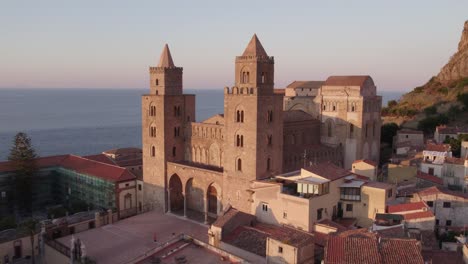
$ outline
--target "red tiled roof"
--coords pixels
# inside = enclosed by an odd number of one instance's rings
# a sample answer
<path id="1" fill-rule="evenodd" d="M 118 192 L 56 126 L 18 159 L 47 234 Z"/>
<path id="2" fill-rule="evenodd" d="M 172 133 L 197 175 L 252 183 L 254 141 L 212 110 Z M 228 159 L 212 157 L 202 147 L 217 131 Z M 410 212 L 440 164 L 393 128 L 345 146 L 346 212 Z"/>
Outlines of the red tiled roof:
<path id="1" fill-rule="evenodd" d="M 382 263 L 387 264 L 423 264 L 424 260 L 421 253 L 421 248 L 420 244 L 417 240 L 411 239 L 382 239 L 380 243 L 380 251 L 382 258 Z"/>
<path id="2" fill-rule="evenodd" d="M 373 181 L 365 183 L 365 186 L 370 186 L 368 187 L 383 189 L 387 190 L 388 189 L 392 189 L 394 185 L 392 184 L 382 182 L 378 182 Z"/>
<path id="3" fill-rule="evenodd" d="M 375 233 L 371 233 L 364 230 L 356 230 L 354 231 L 348 231 L 337 234 L 330 234 L 325 250 L 325 263 L 338 264 L 351 264 L 358 263 L 367 264 L 371 263 L 398 264 L 403 263 L 416 264 L 420 264 L 424 263 L 421 253 L 420 243 L 414 239 L 385 238 L 381 238 Z"/>
<path id="4" fill-rule="evenodd" d="M 363 86 L 363 85 L 367 79 L 371 79 L 372 80 L 370 76 L 366 75 L 362 76 L 331 76 L 327 79 L 323 85 L 324 86 Z"/>
<path id="5" fill-rule="evenodd" d="M 109 164 L 112 165 L 116 165 L 109 157 L 103 154 L 97 154 L 95 155 L 83 156 L 83 158 L 96 161 L 103 163 Z"/>
<path id="6" fill-rule="evenodd" d="M 423 196 L 422 197 L 431 195 L 442 194 L 450 195 L 455 196 L 466 199 L 468 199 L 468 194 L 466 194 L 456 191 L 452 191 L 444 188 L 442 187 L 434 186 L 419 191 L 417 192 L 419 196 Z"/>
<path id="7" fill-rule="evenodd" d="M 445 159 L 445 163 L 461 165 L 464 165 L 465 161 L 465 159 L 461 158 L 452 157 L 448 157 Z"/>
<path id="8" fill-rule="evenodd" d="M 417 212 L 406 214 L 403 215 L 403 216 L 405 220 L 412 220 L 416 219 L 427 218 L 434 217 L 434 214 L 429 210 L 421 212 Z"/>
<path id="9" fill-rule="evenodd" d="M 353 164 L 361 162 L 363 162 L 373 166 L 377 166 L 377 163 L 374 161 L 367 159 L 363 159 L 361 160 L 355 160 L 353 163 Z"/>
<path id="10" fill-rule="evenodd" d="M 284 95 L 285 93 L 285 89 L 276 89 L 278 88 L 274 89 L 274 94 L 280 94 Z"/>
<path id="11" fill-rule="evenodd" d="M 108 180 L 116 182 L 135 179 L 135 176 L 126 169 L 115 165 L 111 165 L 104 163 L 99 162 L 92 160 L 86 159 L 82 157 L 71 155 L 63 161 L 60 165 L 64 167 L 75 171 L 81 173 L 94 176 Z"/>
<path id="12" fill-rule="evenodd" d="M 400 204 L 396 205 L 391 205 L 387 206 L 387 212 L 389 213 L 393 213 L 409 211 L 422 210 L 423 208 L 427 208 L 427 205 L 422 201 L 419 202 L 411 203 Z"/>
<path id="13" fill-rule="evenodd" d="M 348 230 L 348 228 L 338 223 L 328 219 L 324 219 L 320 221 L 316 224 L 320 224 L 336 228 L 338 232 L 339 231 L 344 231 Z"/>
<path id="14" fill-rule="evenodd" d="M 85 174 L 105 179 L 111 181 L 116 182 L 135 179 L 135 176 L 126 169 L 113 165 L 73 155 L 62 155 L 60 156 L 56 156 L 44 157 L 35 159 L 36 164 L 39 168 L 54 167 L 61 167 Z M 0 172 L 10 172 L 14 170 L 11 165 L 11 162 L 7 161 L 8 162 L 0 162 Z"/>
<path id="15" fill-rule="evenodd" d="M 428 145 L 427 143 L 425 150 L 430 151 L 442 152 L 446 152 L 451 150 L 451 146 L 448 144 L 437 144 L 429 143 Z"/>
<path id="16" fill-rule="evenodd" d="M 352 173 L 342 168 L 337 166 L 330 161 L 329 161 L 317 164 L 304 168 L 304 169 L 317 175 L 323 177 L 332 181 L 335 180 L 351 175 Z"/>
<path id="17" fill-rule="evenodd" d="M 440 178 L 436 176 L 428 174 L 418 170 L 417 173 L 416 178 L 417 178 L 434 183 L 439 185 L 443 185 L 443 179 Z"/>

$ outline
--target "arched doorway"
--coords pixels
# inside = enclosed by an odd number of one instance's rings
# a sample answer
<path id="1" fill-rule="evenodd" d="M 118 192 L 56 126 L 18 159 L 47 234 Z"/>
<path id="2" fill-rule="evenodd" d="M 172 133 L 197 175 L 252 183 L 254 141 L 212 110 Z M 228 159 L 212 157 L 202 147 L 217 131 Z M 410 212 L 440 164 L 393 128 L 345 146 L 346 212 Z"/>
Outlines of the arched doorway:
<path id="1" fill-rule="evenodd" d="M 217 189 L 212 185 L 211 184 L 208 188 L 208 193 L 207 191 L 208 199 L 208 211 L 209 213 L 217 215 L 218 207 L 217 209 L 218 198 L 217 200 L 218 194 Z"/>
<path id="2" fill-rule="evenodd" d="M 176 174 L 175 174 L 171 176 L 169 183 L 170 203 L 170 209 L 171 211 L 175 211 L 183 209 L 184 204 L 184 200 L 182 190 L 182 183 L 178 175 Z"/>

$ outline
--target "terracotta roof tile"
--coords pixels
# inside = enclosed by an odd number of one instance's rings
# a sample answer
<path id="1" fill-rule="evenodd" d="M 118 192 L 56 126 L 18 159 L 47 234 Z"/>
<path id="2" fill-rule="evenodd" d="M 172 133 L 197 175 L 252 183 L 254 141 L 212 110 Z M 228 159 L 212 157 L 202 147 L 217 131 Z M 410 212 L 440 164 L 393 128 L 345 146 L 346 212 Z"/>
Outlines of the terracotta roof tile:
<path id="1" fill-rule="evenodd" d="M 383 189 L 388 190 L 386 189 L 391 189 L 395 186 L 393 184 L 381 182 L 372 181 L 370 182 L 365 183 L 365 186 L 367 186 L 375 188 Z"/>
<path id="2" fill-rule="evenodd" d="M 443 194 L 450 195 L 466 199 L 468 199 L 468 194 L 463 193 L 456 191 L 452 191 L 442 187 L 437 186 L 433 186 L 419 191 L 417 192 L 419 196 L 423 197 L 426 196 L 438 194 Z"/>
<path id="3" fill-rule="evenodd" d="M 428 174 L 418 170 L 417 173 L 416 178 L 431 182 L 439 185 L 443 185 L 443 179 L 440 178 L 436 176 Z"/>
<path id="4" fill-rule="evenodd" d="M 417 212 L 406 214 L 403 215 L 405 220 L 411 220 L 425 218 L 429 218 L 434 217 L 434 213 L 433 215 L 432 211 L 428 210 L 429 211 Z"/>
<path id="5" fill-rule="evenodd" d="M 425 150 L 430 151 L 442 152 L 446 152 L 451 150 L 451 146 L 448 144 L 436 144 L 430 143 L 426 145 Z"/>
<path id="6" fill-rule="evenodd" d="M 85 174 L 101 178 L 115 182 L 135 179 L 135 176 L 126 169 L 108 163 L 104 163 L 82 157 L 77 156 L 73 155 L 62 155 L 60 156 L 54 156 L 38 158 L 36 159 L 36 163 L 39 168 L 56 167 L 61 167 Z M 11 162 L 0 162 L 0 172 L 10 172 L 14 170 L 11 165 Z"/>
<path id="7" fill-rule="evenodd" d="M 363 75 L 365 76 L 331 76 L 327 79 L 323 85 L 324 86 L 363 86 L 367 79 L 371 79 L 371 77 L 367 75 Z"/>
<path id="8" fill-rule="evenodd" d="M 445 163 L 460 165 L 464 165 L 466 159 L 453 157 L 448 157 L 445 159 Z"/>
<path id="9" fill-rule="evenodd" d="M 409 239 L 382 239 L 379 245 L 382 258 L 382 264 L 423 264 L 424 260 L 421 253 L 421 249 L 420 244 L 417 240 Z"/>
<path id="10" fill-rule="evenodd" d="M 332 181 L 335 180 L 351 175 L 352 175 L 352 173 L 334 164 L 330 161 L 320 163 L 304 168 L 304 169 L 317 175 L 323 177 Z"/>
<path id="11" fill-rule="evenodd" d="M 103 163 L 105 163 L 111 165 L 116 165 L 109 157 L 103 154 L 97 154 L 95 155 L 83 156 L 83 158 L 96 161 Z"/>
<path id="12" fill-rule="evenodd" d="M 422 201 L 418 202 L 393 205 L 391 205 L 387 206 L 387 212 L 389 213 L 393 213 L 409 211 L 422 210 L 423 208 L 427 208 L 427 205 Z"/>

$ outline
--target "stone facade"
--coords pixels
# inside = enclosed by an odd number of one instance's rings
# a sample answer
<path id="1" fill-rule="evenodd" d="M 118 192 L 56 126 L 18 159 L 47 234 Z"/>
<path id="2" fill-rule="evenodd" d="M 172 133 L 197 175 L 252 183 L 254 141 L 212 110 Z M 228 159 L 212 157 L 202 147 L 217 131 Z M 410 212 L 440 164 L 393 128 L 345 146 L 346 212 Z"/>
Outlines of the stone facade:
<path id="1" fill-rule="evenodd" d="M 381 98 L 375 95 L 375 87 L 370 76 L 362 77 L 364 81 L 356 87 L 344 80 L 341 86 L 332 89 L 349 91 L 345 94 L 331 92 L 319 82 L 301 82 L 289 87 L 288 96 L 274 89 L 274 58 L 268 55 L 255 34 L 243 54 L 235 58 L 235 85 L 224 89 L 224 114 L 219 114 L 201 122 L 195 122 L 195 95 L 183 94 L 182 68 L 174 65 L 169 49 L 165 45 L 158 67 L 150 67 L 150 93 L 142 96 L 143 177 L 145 183 L 144 194 L 147 203 L 160 205 L 167 211 L 183 211 L 185 215 L 188 210 L 203 212 L 206 220 L 210 217 L 217 217 L 228 205 L 250 214 L 253 194 L 249 190 L 254 181 L 266 179 L 282 173 L 325 161 L 331 161 L 342 167 L 345 161 L 353 161 L 357 158 L 378 158 L 378 154 L 380 130 L 380 114 L 375 111 L 380 108 Z M 356 107 L 352 108 L 355 113 L 347 114 L 346 110 L 334 117 L 322 110 L 322 104 L 333 98 L 343 103 L 352 99 L 356 101 Z M 356 123 L 355 150 L 350 150 L 345 144 L 349 136 L 341 129 L 340 117 Z M 324 137 L 321 126 L 330 119 L 334 119 L 333 138 Z M 306 107 L 289 107 L 294 93 L 298 93 Z M 373 132 L 367 139 L 360 129 L 365 122 L 373 125 Z M 367 152 L 361 149 L 361 144 L 367 144 Z M 326 87 L 335 87 L 331 83 Z"/>

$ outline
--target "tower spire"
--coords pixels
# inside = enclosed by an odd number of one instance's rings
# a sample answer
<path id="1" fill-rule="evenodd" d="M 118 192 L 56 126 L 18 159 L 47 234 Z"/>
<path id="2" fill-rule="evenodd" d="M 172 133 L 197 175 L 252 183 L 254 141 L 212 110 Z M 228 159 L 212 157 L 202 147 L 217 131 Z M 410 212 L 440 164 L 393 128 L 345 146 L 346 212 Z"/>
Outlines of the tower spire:
<path id="1" fill-rule="evenodd" d="M 259 40 L 256 34 L 254 34 L 252 38 L 244 51 L 244 52 L 242 56 L 268 56 L 262 45 Z"/>
<path id="2" fill-rule="evenodd" d="M 164 48 L 161 55 L 159 63 L 157 67 L 166 67 L 164 68 L 171 67 L 175 67 L 171 54 L 169 49 L 168 44 L 165 44 Z"/>

